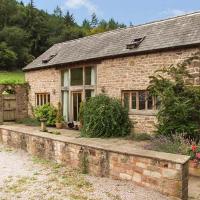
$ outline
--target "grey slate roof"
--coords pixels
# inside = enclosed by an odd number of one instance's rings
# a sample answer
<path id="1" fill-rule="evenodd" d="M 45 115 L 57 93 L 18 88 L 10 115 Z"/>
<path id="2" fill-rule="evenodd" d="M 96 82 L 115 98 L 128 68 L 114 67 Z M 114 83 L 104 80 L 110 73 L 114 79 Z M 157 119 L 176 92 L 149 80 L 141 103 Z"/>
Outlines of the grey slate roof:
<path id="1" fill-rule="evenodd" d="M 136 53 L 175 47 L 179 47 L 183 46 L 200 44 L 200 12 L 193 13 L 177 17 L 167 19 L 145 24 L 127 28 L 119 29 L 82 38 L 61 43 L 57 44 L 53 46 L 43 54 L 25 67 L 24 70 L 36 69 L 58 65 L 101 58 L 112 56 L 118 56 L 126 54 L 132 54 Z M 136 38 L 140 38 L 145 36 L 146 37 L 139 47 L 130 50 L 126 48 L 126 45 L 132 43 L 130 42 Z M 47 63 L 43 63 L 42 60 L 46 59 L 53 54 L 58 54 Z"/>

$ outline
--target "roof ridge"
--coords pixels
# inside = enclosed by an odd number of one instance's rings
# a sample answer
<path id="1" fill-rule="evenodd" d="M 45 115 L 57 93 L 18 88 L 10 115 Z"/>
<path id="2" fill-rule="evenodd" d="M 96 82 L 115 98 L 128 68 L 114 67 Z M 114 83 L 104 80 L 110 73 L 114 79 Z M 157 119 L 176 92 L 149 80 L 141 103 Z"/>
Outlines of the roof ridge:
<path id="1" fill-rule="evenodd" d="M 54 44 L 54 45 L 59 44 L 64 44 L 75 41 L 80 40 L 96 37 L 98 37 L 98 36 L 114 32 L 116 32 L 124 30 L 133 29 L 139 27 L 153 24 L 158 23 L 160 23 L 171 20 L 175 20 L 175 19 L 184 17 L 193 15 L 198 14 L 200 14 L 200 9 L 199 11 L 191 12 L 192 13 L 187 13 L 185 14 L 172 17 L 169 17 L 165 19 L 163 19 L 147 22 L 142 24 L 134 25 L 136 26 L 131 26 L 123 28 L 118 28 L 114 30 L 111 30 L 100 33 L 95 34 L 91 35 L 85 36 L 81 38 L 74 39 L 59 43 Z"/>
<path id="2" fill-rule="evenodd" d="M 175 20 L 175 19 L 184 17 L 189 16 L 195 15 L 196 14 L 200 14 L 200 9 L 199 11 L 195 11 L 193 12 L 187 13 L 180 15 L 175 16 L 166 18 L 164 19 L 160 19 L 153 21 L 148 22 L 141 24 L 139 24 L 135 26 L 131 27 L 126 27 L 129 28 L 137 27 L 141 26 L 150 25 L 155 23 L 159 23 L 171 20 Z"/>

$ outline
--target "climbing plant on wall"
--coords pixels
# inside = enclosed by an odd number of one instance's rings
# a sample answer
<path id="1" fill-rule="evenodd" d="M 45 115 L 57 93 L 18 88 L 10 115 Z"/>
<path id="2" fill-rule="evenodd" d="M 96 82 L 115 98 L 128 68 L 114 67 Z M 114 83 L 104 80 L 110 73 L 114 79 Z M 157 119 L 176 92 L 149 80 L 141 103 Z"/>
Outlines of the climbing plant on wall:
<path id="1" fill-rule="evenodd" d="M 200 77 L 197 77 L 196 74 L 194 75 L 188 72 L 189 66 L 196 71 L 200 70 L 200 52 L 198 52 L 189 58 L 182 62 L 176 65 L 172 65 L 168 67 L 164 67 L 163 69 L 156 71 L 155 75 L 151 77 L 149 89 L 152 94 L 157 96 L 160 101 L 160 108 L 157 115 L 158 123 L 157 127 L 158 129 L 158 134 L 162 134 L 168 136 L 176 134 L 181 134 L 185 133 L 186 137 L 200 141 L 200 85 L 194 85 L 195 81 L 199 82 Z"/>

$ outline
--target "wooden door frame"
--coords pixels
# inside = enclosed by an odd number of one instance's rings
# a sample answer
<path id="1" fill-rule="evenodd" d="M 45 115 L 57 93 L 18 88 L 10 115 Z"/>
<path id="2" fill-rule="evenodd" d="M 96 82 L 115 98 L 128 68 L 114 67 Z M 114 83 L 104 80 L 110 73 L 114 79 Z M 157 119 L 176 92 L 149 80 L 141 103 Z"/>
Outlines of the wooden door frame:
<path id="1" fill-rule="evenodd" d="M 81 101 L 83 101 L 83 90 L 73 90 L 75 91 L 71 91 L 71 104 L 70 102 L 71 106 L 70 104 L 71 110 L 71 115 L 74 122 L 74 110 L 73 107 L 74 109 L 74 104 L 73 100 L 74 96 L 72 95 L 77 94 L 81 94 Z"/>

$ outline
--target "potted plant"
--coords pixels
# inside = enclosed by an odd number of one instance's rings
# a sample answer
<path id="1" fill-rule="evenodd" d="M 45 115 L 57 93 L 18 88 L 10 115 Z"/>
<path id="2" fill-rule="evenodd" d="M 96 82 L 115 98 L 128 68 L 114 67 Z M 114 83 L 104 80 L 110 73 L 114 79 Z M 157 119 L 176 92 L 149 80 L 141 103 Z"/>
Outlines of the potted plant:
<path id="1" fill-rule="evenodd" d="M 34 109 L 34 116 L 37 120 L 41 122 L 41 131 L 47 131 L 46 126 L 55 126 L 56 118 L 57 109 L 53 106 L 49 104 L 45 104 L 41 106 L 38 106 L 38 107 Z"/>
<path id="2" fill-rule="evenodd" d="M 191 147 L 190 151 L 189 149 L 189 154 L 191 158 L 189 172 L 190 170 L 190 174 L 194 176 L 198 176 L 199 178 L 200 174 L 200 146 L 194 145 L 194 143 Z"/>
<path id="3" fill-rule="evenodd" d="M 56 128 L 58 129 L 62 129 L 63 125 L 63 121 L 65 121 L 63 119 L 61 107 L 61 103 L 59 101 L 58 106 L 56 117 Z"/>
<path id="4" fill-rule="evenodd" d="M 41 107 L 37 107 L 34 112 L 36 118 L 41 122 L 41 126 L 40 131 L 45 132 L 47 132 L 46 121 L 47 123 L 47 113 L 48 113 L 46 109 L 45 110 L 44 106 L 39 106 Z"/>

